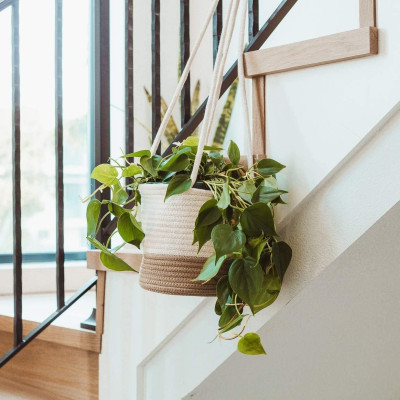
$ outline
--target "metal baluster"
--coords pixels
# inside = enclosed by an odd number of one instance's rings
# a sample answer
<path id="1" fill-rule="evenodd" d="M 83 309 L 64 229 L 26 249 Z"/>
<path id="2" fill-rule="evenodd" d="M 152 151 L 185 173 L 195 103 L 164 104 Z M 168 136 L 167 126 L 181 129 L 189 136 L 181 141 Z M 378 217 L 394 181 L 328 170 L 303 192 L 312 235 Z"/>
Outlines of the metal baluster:
<path id="1" fill-rule="evenodd" d="M 222 31 L 223 19 L 223 0 L 220 0 L 216 9 L 213 16 L 213 64 L 215 64 L 216 56 L 217 56 L 218 48 Z"/>
<path id="2" fill-rule="evenodd" d="M 251 42 L 256 34 L 258 33 L 259 29 L 259 0 L 248 0 L 248 30 L 249 42 Z"/>
<path id="3" fill-rule="evenodd" d="M 65 257 L 64 248 L 64 194 L 63 171 L 63 94 L 62 71 L 62 48 L 63 44 L 62 39 L 62 20 L 63 16 L 62 12 L 63 4 L 63 0 L 55 0 L 55 125 L 56 175 L 56 266 L 57 300 L 57 309 L 63 308 L 65 301 L 65 290 L 64 281 L 65 277 L 64 268 Z"/>
<path id="4" fill-rule="evenodd" d="M 189 0 L 181 0 L 180 3 L 180 68 L 182 72 L 185 67 L 190 55 L 190 9 Z M 189 74 L 181 93 L 181 127 L 190 119 L 191 115 L 191 97 L 190 74 Z"/>
<path id="5" fill-rule="evenodd" d="M 133 91 L 134 91 L 133 64 L 133 0 L 125 0 L 125 89 L 125 110 L 126 132 L 125 152 L 130 153 L 134 151 L 134 98 Z"/>

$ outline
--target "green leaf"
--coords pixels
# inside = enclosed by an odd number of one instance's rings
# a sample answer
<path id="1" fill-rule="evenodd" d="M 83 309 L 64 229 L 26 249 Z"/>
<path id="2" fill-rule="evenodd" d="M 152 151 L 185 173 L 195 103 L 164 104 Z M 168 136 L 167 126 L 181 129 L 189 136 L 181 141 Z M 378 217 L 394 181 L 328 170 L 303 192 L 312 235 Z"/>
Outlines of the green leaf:
<path id="1" fill-rule="evenodd" d="M 223 190 L 221 194 L 220 198 L 217 205 L 218 205 L 218 208 L 222 209 L 226 209 L 230 204 L 229 181 L 226 181 L 223 186 Z"/>
<path id="2" fill-rule="evenodd" d="M 229 270 L 229 282 L 234 292 L 248 304 L 254 314 L 254 301 L 262 285 L 264 273 L 259 265 L 251 267 L 241 259 L 236 259 L 232 264 Z"/>
<path id="3" fill-rule="evenodd" d="M 238 348 L 238 351 L 244 354 L 249 355 L 265 355 L 267 354 L 264 349 L 261 343 L 261 341 L 259 335 L 255 333 L 247 333 L 239 340 L 237 348 Z"/>
<path id="4" fill-rule="evenodd" d="M 140 245 L 145 236 L 144 232 L 142 231 L 141 224 L 136 220 L 132 214 L 128 213 L 124 213 L 119 219 L 117 225 L 118 231 L 123 240 L 126 242 L 136 246 L 138 248 L 140 248 Z"/>
<path id="5" fill-rule="evenodd" d="M 256 237 L 260 236 L 263 232 L 265 236 L 272 236 L 276 235 L 275 227 L 272 214 L 270 209 L 268 205 L 264 203 L 257 203 L 250 206 L 243 211 L 240 218 L 240 223 L 243 230 L 247 236 Z"/>
<path id="6" fill-rule="evenodd" d="M 216 300 L 215 304 L 215 308 L 214 308 L 216 315 L 217 315 L 221 316 L 222 314 L 222 310 L 220 304 L 218 300 Z"/>
<path id="7" fill-rule="evenodd" d="M 268 241 L 268 239 L 265 239 L 253 247 L 249 246 L 248 245 L 247 250 L 250 255 L 255 261 L 257 263 L 259 262 L 261 254 L 263 251 Z M 251 239 L 247 242 L 251 243 Z"/>
<path id="8" fill-rule="evenodd" d="M 272 259 L 275 266 L 277 272 L 282 282 L 286 271 L 291 261 L 292 255 L 292 250 L 290 246 L 285 242 L 281 241 L 282 242 L 277 242 L 273 243 L 272 248 Z"/>
<path id="9" fill-rule="evenodd" d="M 232 289 L 230 288 L 228 276 L 224 274 L 219 280 L 217 284 L 217 290 L 216 288 L 217 294 L 217 298 L 219 303 L 221 307 L 221 309 L 225 309 L 228 298 L 232 293 Z"/>
<path id="10" fill-rule="evenodd" d="M 130 164 L 129 166 L 124 169 L 123 168 L 122 175 L 124 177 L 131 177 L 138 174 L 142 173 L 142 170 L 138 165 L 134 164 Z"/>
<path id="11" fill-rule="evenodd" d="M 108 253 L 106 254 L 111 254 L 110 250 L 96 239 L 96 238 L 91 237 L 87 237 L 87 240 L 95 247 L 103 252 Z"/>
<path id="12" fill-rule="evenodd" d="M 90 176 L 90 178 L 91 178 L 95 179 L 101 183 L 106 185 L 109 186 L 113 184 L 117 181 L 118 173 L 117 168 L 109 164 L 100 164 L 94 168 Z"/>
<path id="13" fill-rule="evenodd" d="M 103 265 L 108 268 L 115 271 L 131 271 L 138 272 L 127 264 L 127 263 L 115 255 L 110 253 L 101 252 L 100 257 L 100 259 Z"/>
<path id="14" fill-rule="evenodd" d="M 240 314 L 228 324 L 224 326 L 220 329 L 218 331 L 219 334 L 222 334 L 240 325 L 242 321 L 247 315 L 242 315 Z M 228 306 L 230 307 L 234 310 L 235 310 L 233 306 Z M 232 317 L 231 318 L 232 320 Z"/>
<path id="15" fill-rule="evenodd" d="M 216 257 L 214 253 L 213 255 L 208 258 L 204 264 L 203 268 L 198 276 L 195 280 L 200 281 L 208 281 L 217 275 L 222 265 L 226 258 L 226 256 L 222 257 L 217 261 L 216 262 Z"/>
<path id="16" fill-rule="evenodd" d="M 151 157 L 145 156 L 141 156 L 140 163 L 144 170 L 154 177 L 158 176 L 157 175 L 157 169 L 162 161 L 162 157 L 158 155 L 155 155 Z"/>
<path id="17" fill-rule="evenodd" d="M 126 210 L 120 206 L 114 203 L 110 202 L 108 205 L 108 209 L 114 216 L 119 217 L 126 212 L 128 212 L 128 210 Z"/>
<path id="18" fill-rule="evenodd" d="M 240 161 L 240 152 L 238 147 L 235 142 L 231 140 L 228 150 L 228 156 L 233 165 L 238 165 Z"/>
<path id="19" fill-rule="evenodd" d="M 254 314 L 258 313 L 258 312 L 272 304 L 277 298 L 279 294 L 280 288 L 281 288 L 280 279 L 271 275 L 264 275 L 263 283 L 257 295 L 254 299 L 254 304 L 253 309 Z"/>
<path id="20" fill-rule="evenodd" d="M 181 145 L 181 147 L 187 146 L 190 147 L 197 147 L 199 142 L 199 138 L 194 136 L 190 136 L 184 140 Z"/>
<path id="21" fill-rule="evenodd" d="M 213 198 L 204 203 L 200 209 L 195 224 L 196 229 L 199 228 L 214 224 L 216 222 L 221 218 L 222 214 L 220 210 L 217 206 L 217 201 Z"/>
<path id="22" fill-rule="evenodd" d="M 129 197 L 126 191 L 124 190 L 119 181 L 115 181 L 117 182 L 112 185 L 112 200 L 114 203 L 121 204 L 125 202 L 128 198 Z"/>
<path id="23" fill-rule="evenodd" d="M 89 203 L 87 207 L 86 213 L 87 225 L 87 236 L 91 236 L 91 235 L 95 234 L 98 220 L 100 213 L 101 207 L 101 203 L 100 201 L 96 199 L 92 199 Z"/>
<path id="24" fill-rule="evenodd" d="M 215 166 L 219 168 L 223 162 L 224 160 L 223 155 L 217 152 L 210 152 L 209 155 L 209 157 L 212 162 Z"/>
<path id="25" fill-rule="evenodd" d="M 217 225 L 212 229 L 211 237 L 216 254 L 217 261 L 221 256 L 229 254 L 239 250 L 245 245 L 246 241 L 246 237 L 241 230 L 236 230 L 234 231 L 230 225 L 223 224 L 221 225 Z"/>
<path id="26" fill-rule="evenodd" d="M 161 163 L 159 170 L 163 171 L 178 172 L 183 170 L 187 168 L 189 166 L 190 162 L 190 161 L 186 153 L 190 152 L 191 150 L 190 148 L 186 147 L 177 152 Z"/>
<path id="27" fill-rule="evenodd" d="M 237 190 L 239 196 L 249 203 L 251 203 L 252 196 L 253 194 L 256 190 L 257 189 L 254 183 L 250 181 L 244 181 L 239 187 Z"/>
<path id="28" fill-rule="evenodd" d="M 251 199 L 252 203 L 262 202 L 266 203 L 271 202 L 277 198 L 281 195 L 287 193 L 286 191 L 277 189 L 272 187 L 264 186 L 259 186 L 255 192 L 254 193 Z"/>
<path id="29" fill-rule="evenodd" d="M 261 175 L 265 177 L 276 174 L 280 171 L 286 167 L 273 159 L 264 159 L 259 161 L 257 165 L 258 171 Z"/>
<path id="30" fill-rule="evenodd" d="M 141 150 L 132 153 L 126 154 L 123 156 L 124 158 L 133 157 L 141 157 L 145 156 L 150 157 L 151 155 L 151 154 L 150 150 Z"/>
<path id="31" fill-rule="evenodd" d="M 198 228 L 195 228 L 193 232 L 194 234 L 193 245 L 197 242 L 199 243 L 198 251 L 199 253 L 204 244 L 208 242 L 211 238 L 211 234 L 214 227 L 218 224 L 222 222 L 222 218 L 220 218 L 220 219 L 211 225 L 206 226 Z"/>
<path id="32" fill-rule="evenodd" d="M 190 189 L 191 184 L 191 180 L 189 176 L 185 174 L 180 174 L 174 176 L 169 183 L 167 189 L 164 201 L 165 201 L 170 197 L 173 195 L 184 193 L 186 191 Z"/>

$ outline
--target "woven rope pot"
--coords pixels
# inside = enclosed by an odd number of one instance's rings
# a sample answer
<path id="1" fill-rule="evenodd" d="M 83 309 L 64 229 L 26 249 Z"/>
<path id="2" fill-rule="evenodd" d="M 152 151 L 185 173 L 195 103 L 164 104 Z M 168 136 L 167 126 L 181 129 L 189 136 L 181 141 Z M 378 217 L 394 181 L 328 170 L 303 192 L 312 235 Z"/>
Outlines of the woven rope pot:
<path id="1" fill-rule="evenodd" d="M 193 280 L 198 276 L 206 260 L 214 251 L 211 242 L 206 243 L 197 255 L 198 245 L 192 245 L 194 224 L 201 206 L 212 197 L 211 191 L 202 189 L 193 188 L 182 194 L 173 196 L 164 201 L 167 184 L 145 184 L 140 186 L 141 200 L 140 219 L 146 236 L 142 244 L 143 248 L 143 260 L 141 265 L 139 282 L 144 289 L 156 292 L 175 295 L 196 296 L 216 296 L 216 286 L 219 276 L 204 284 Z"/>

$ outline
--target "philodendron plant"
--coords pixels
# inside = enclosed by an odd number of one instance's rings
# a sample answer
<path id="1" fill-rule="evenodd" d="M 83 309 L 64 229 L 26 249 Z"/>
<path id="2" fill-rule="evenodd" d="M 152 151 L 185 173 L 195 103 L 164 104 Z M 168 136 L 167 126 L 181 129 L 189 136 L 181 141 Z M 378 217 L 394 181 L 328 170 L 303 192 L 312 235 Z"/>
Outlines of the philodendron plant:
<path id="1" fill-rule="evenodd" d="M 211 240 L 215 251 L 207 260 L 197 280 L 206 282 L 221 273 L 223 264 L 230 266 L 217 282 L 215 312 L 219 317 L 217 337 L 224 339 L 240 338 L 237 348 L 240 352 L 253 355 L 266 354 L 257 333 L 243 333 L 249 318 L 273 303 L 279 295 L 283 278 L 292 256 L 291 248 L 283 241 L 279 241 L 274 222 L 274 209 L 279 204 L 285 204 L 281 196 L 288 192 L 279 189 L 275 175 L 285 167 L 273 159 L 261 159 L 246 170 L 240 163 L 240 151 L 232 140 L 228 150 L 229 161 L 225 160 L 219 147 L 205 147 L 197 180 L 204 183 L 214 196 L 203 204 L 193 225 L 193 243 L 200 250 L 204 244 Z M 119 271 L 134 270 L 118 256 L 117 252 L 126 242 L 139 247 L 145 235 L 137 218 L 137 204 L 141 202 L 140 185 L 147 183 L 168 183 L 165 200 L 171 196 L 178 195 L 190 189 L 191 185 L 190 175 L 197 150 L 198 138 L 190 137 L 182 143 L 176 143 L 172 153 L 164 158 L 158 155 L 151 156 L 148 149 L 125 155 L 109 164 L 98 165 L 90 175 L 102 185 L 96 190 L 111 189 L 112 200 L 91 200 L 87 206 L 88 240 L 101 251 L 101 261 L 108 268 Z M 113 249 L 109 248 L 111 236 L 106 243 L 99 243 L 96 236 L 105 218 L 110 213 L 119 221 L 113 234 L 119 233 L 124 243 Z M 108 207 L 107 215 L 99 215 L 102 204 Z M 140 160 L 135 163 L 129 162 L 134 157 Z M 232 333 L 233 329 L 240 332 Z"/>

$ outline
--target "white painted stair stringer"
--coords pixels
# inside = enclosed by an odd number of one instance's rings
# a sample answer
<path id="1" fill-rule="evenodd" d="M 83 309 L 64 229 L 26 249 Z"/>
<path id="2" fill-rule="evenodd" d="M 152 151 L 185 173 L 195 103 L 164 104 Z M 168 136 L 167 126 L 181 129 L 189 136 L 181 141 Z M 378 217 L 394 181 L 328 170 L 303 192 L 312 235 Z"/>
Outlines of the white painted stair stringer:
<path id="1" fill-rule="evenodd" d="M 273 306 L 259 314 L 249 328 L 257 330 L 264 325 L 326 267 L 330 264 L 400 199 L 400 185 L 397 178 L 400 173 L 400 136 L 397 131 L 400 125 L 399 104 L 396 104 L 389 112 L 352 151 L 296 208 L 291 215 L 283 220 L 282 236 L 291 244 L 294 250 L 294 259 L 286 277 L 281 295 Z M 159 347 L 148 362 L 141 363 L 140 400 L 175 399 L 181 398 L 202 382 L 235 351 L 235 344 L 228 342 L 207 344 L 207 339 L 211 339 L 215 332 L 216 318 L 212 316 L 212 302 L 207 302 L 205 306 L 196 311 L 196 317 L 178 331 L 174 331 L 175 336 L 169 338 L 167 346 Z"/>

